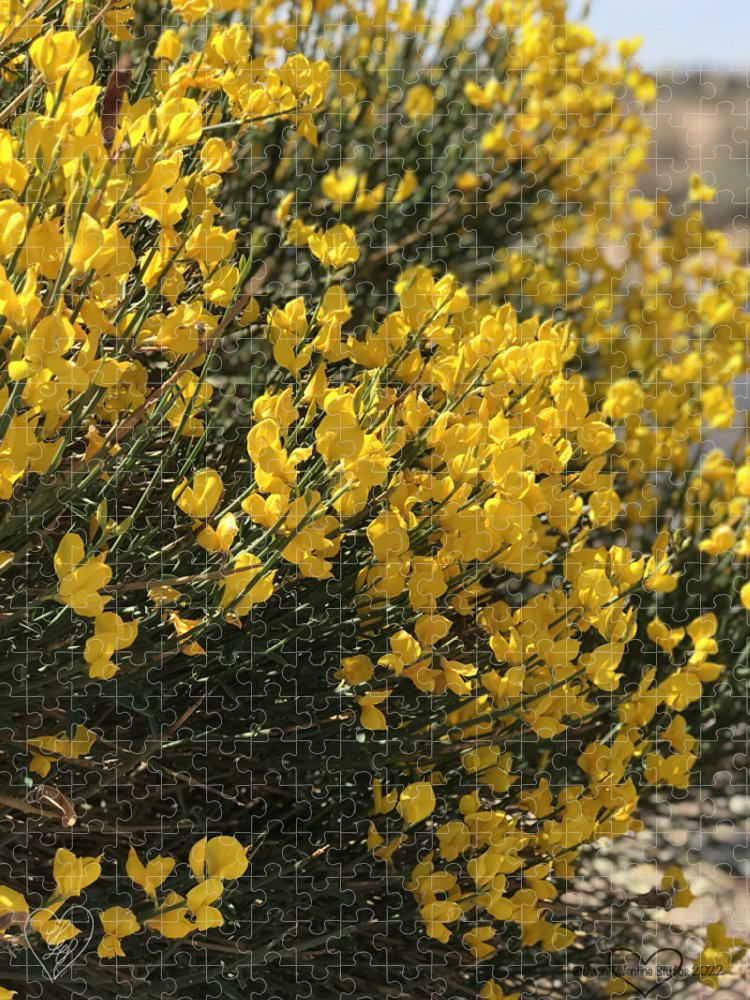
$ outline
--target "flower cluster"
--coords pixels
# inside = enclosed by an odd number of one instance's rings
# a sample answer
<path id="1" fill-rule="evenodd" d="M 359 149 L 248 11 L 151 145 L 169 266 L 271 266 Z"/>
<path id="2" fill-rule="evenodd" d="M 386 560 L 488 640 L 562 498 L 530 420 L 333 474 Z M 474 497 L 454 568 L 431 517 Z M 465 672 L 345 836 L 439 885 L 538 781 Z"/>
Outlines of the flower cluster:
<path id="1" fill-rule="evenodd" d="M 159 899 L 157 892 L 173 871 L 176 863 L 174 858 L 157 856 L 144 865 L 132 847 L 125 868 L 132 884 L 144 892 L 147 898 L 141 907 L 143 926 L 171 939 L 186 937 L 194 932 L 222 926 L 224 920 L 218 908 L 212 905 L 219 900 L 224 890 L 224 881 L 240 878 L 248 868 L 247 852 L 234 837 L 217 836 L 209 840 L 205 838 L 197 842 L 190 851 L 189 862 L 196 883 L 184 897 L 172 890 Z M 78 857 L 64 847 L 55 852 L 53 868 L 55 891 L 41 907 L 31 910 L 23 895 L 10 887 L 0 887 L 0 905 L 7 926 L 18 924 L 24 926 L 26 934 L 38 935 L 54 948 L 76 938 L 82 931 L 71 920 L 57 916 L 70 900 L 78 897 L 102 877 L 101 857 Z M 132 909 L 117 905 L 100 912 L 101 937 L 96 951 L 101 959 L 125 958 L 122 940 L 142 930 L 142 926 Z"/>
<path id="2" fill-rule="evenodd" d="M 489 0 L 427 25 L 421 4 L 317 0 L 292 11 L 283 2 L 17 3 L 1 11 L 0 212 L 0 686 L 0 765 L 10 791 L 0 802 L 5 818 L 28 824 L 26 876 L 18 875 L 12 837 L 1 848 L 0 924 L 56 950 L 84 935 L 71 899 L 97 912 L 95 945 L 77 957 L 101 996 L 112 996 L 125 966 L 134 996 L 205 996 L 194 967 L 216 952 L 227 994 L 291 993 L 305 974 L 337 996 L 370 988 L 361 955 L 381 952 L 401 991 L 428 998 L 440 977 L 456 997 L 500 1000 L 524 988 L 523 968 L 537 967 L 540 995 L 560 995 L 561 976 L 597 952 L 597 930 L 567 897 L 598 843 L 641 830 L 650 803 L 688 790 L 700 757 L 700 708 L 743 675 L 726 662 L 750 612 L 750 455 L 698 454 L 704 430 L 732 427 L 734 378 L 748 370 L 748 274 L 722 237 L 705 229 L 700 210 L 711 185 L 696 177 L 684 215 L 634 193 L 649 139 L 637 111 L 655 97 L 628 41 L 614 54 L 567 16 L 565 0 Z M 713 924 L 703 954 L 728 974 L 742 944 Z M 688 905 L 692 892 L 674 867 L 661 882 L 668 905 Z M 11 983 L 29 976 L 28 954 L 8 959 Z M 80 971 L 73 963 L 58 981 L 71 990 Z"/>

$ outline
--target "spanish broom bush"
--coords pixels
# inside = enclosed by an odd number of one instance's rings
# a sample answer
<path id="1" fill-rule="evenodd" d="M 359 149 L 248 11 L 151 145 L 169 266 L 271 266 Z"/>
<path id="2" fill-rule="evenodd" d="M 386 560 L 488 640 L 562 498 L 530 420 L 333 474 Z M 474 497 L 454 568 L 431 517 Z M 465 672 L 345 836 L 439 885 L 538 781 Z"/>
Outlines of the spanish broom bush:
<path id="1" fill-rule="evenodd" d="M 425 3 L 172 0 L 169 6 L 123 0 L 7 0 L 0 8 L 0 573 L 0 818 L 0 998 L 417 997 L 483 998 L 601 996 L 618 988 L 579 971 L 601 957 L 612 893 L 598 888 L 593 911 L 574 902 L 592 853 L 641 828 L 650 807 L 690 794 L 703 732 L 727 765 L 743 729 L 737 700 L 747 676 L 750 464 L 740 444 L 732 455 L 702 447 L 707 432 L 734 424 L 733 380 L 748 369 L 748 273 L 722 236 L 705 229 L 699 205 L 713 194 L 699 177 L 679 211 L 639 191 L 649 138 L 641 116 L 655 96 L 629 41 L 610 52 L 556 0 L 473 1 L 447 17 Z M 706 928 L 698 978 L 712 988 L 742 954 L 743 943 L 718 924 Z M 651 907 L 680 905 L 690 894 L 682 871 L 655 885 Z M 639 899 L 622 945 L 638 940 Z"/>

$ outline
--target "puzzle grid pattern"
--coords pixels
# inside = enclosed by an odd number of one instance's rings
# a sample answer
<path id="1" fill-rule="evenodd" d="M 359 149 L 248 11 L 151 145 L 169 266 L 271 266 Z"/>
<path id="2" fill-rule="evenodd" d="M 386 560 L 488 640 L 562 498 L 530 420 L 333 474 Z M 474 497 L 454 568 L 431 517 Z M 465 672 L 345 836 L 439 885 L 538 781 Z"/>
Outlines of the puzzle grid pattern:
<path id="1" fill-rule="evenodd" d="M 432 828 L 409 822 L 409 805 L 400 800 L 384 842 L 371 826 L 372 783 L 408 761 L 413 785 L 424 785 L 422 765 L 445 759 L 455 787 L 468 796 L 486 784 L 471 772 L 460 773 L 444 742 L 467 721 L 455 715 L 466 680 L 458 669 L 445 691 L 431 686 L 433 662 L 411 671 L 415 686 L 387 698 L 389 732 L 357 722 L 360 711 L 381 712 L 383 702 L 354 702 L 340 670 L 349 657 L 399 660 L 397 675 L 415 665 L 393 639 L 403 597 L 368 630 L 351 599 L 364 568 L 356 522 L 349 541 L 337 549 L 310 530 L 306 552 L 232 623 L 215 616 L 195 633 L 202 610 L 220 597 L 231 611 L 258 582 L 246 564 L 233 570 L 220 538 L 197 548 L 195 540 L 224 505 L 209 499 L 216 484 L 195 481 L 195 469 L 214 468 L 227 495 L 242 496 L 246 441 L 260 422 L 256 400 L 299 317 L 284 308 L 300 296 L 311 328 L 329 288 L 345 287 L 361 333 L 365 305 L 380 323 L 404 301 L 395 273 L 417 264 L 451 268 L 455 232 L 419 229 L 413 243 L 391 233 L 405 217 L 440 219 L 456 201 L 434 182 L 426 195 L 370 211 L 359 260 L 393 268 L 386 284 L 356 277 L 356 266 L 322 285 L 307 233 L 298 244 L 271 231 L 269 219 L 284 193 L 294 192 L 288 214 L 316 228 L 332 222 L 318 190 L 330 168 L 309 151 L 286 154 L 261 138 L 239 149 L 239 170 L 248 176 L 225 209 L 229 220 L 250 241 L 257 218 L 263 219 L 250 288 L 262 311 L 284 311 L 270 349 L 255 317 L 229 334 L 223 352 L 210 355 L 205 369 L 224 422 L 215 441 L 201 430 L 162 461 L 185 407 L 141 454 L 123 442 L 123 464 L 107 468 L 123 485 L 122 511 L 114 489 L 103 516 L 93 502 L 61 490 L 53 517 L 23 493 L 6 496 L 5 535 L 29 536 L 5 606 L 7 671 L 2 681 L 4 730 L 2 883 L 30 885 L 30 909 L 41 912 L 55 880 L 50 875 L 58 849 L 104 860 L 96 889 L 72 894 L 65 915 L 79 932 L 64 945 L 40 944 L 34 929 L 3 926 L 1 985 L 29 997 L 289 997 L 413 997 L 601 996 L 603 977 L 584 982 L 565 952 L 525 952 L 518 931 L 504 924 L 504 955 L 492 968 L 497 992 L 488 990 L 481 946 L 468 960 L 458 937 L 435 944 L 396 866 L 382 853 L 401 833 L 415 865 L 436 842 L 434 827 L 457 817 L 438 806 Z M 594 845 L 579 880 L 550 909 L 556 919 L 577 926 L 594 912 L 598 937 L 648 955 L 678 944 L 681 963 L 697 959 L 706 925 L 722 919 L 737 936 L 749 934 L 747 739 L 728 730 L 748 712 L 739 684 L 733 691 L 734 713 L 705 731 L 721 755 L 712 774 L 697 770 L 684 790 L 660 791 L 640 833 Z M 106 897 L 138 910 L 144 886 L 123 863 L 131 847 L 140 858 L 175 857 L 175 892 L 214 880 L 219 895 L 179 919 L 218 921 L 192 936 L 139 937 L 137 959 L 113 962 L 111 975 L 93 974 Z M 334 151 L 340 173 L 385 160 L 388 178 L 445 169 L 444 150 L 432 147 L 426 126 L 396 127 L 406 116 L 397 99 L 371 126 L 378 147 L 346 149 L 335 115 L 322 115 L 319 143 Z M 503 765 L 521 794 L 537 792 L 541 779 L 566 785 L 579 780 L 575 762 L 590 738 L 581 716 L 561 735 L 525 719 L 502 732 Z M 685 192 L 696 168 L 723 205 L 741 194 L 720 187 L 726 152 L 721 129 L 713 157 L 672 104 L 685 80 L 659 77 L 658 120 L 683 133 L 693 154 L 685 165 L 659 151 L 665 127 L 658 130 L 652 166 L 657 190 Z M 213 309 L 183 317 L 170 343 L 141 341 L 152 389 L 186 367 L 201 371 L 207 313 L 220 325 L 233 306 L 217 294 Z M 120 525 L 132 515 L 141 532 L 115 530 L 96 546 L 113 572 L 97 587 L 71 577 L 85 561 L 76 552 L 58 560 L 62 536 L 83 531 L 93 517 Z M 715 604 L 698 587 L 675 613 L 674 627 L 715 611 L 730 673 L 744 609 Z M 519 261 L 536 264 L 540 232 L 523 233 L 526 187 L 504 199 L 497 221 L 514 239 Z M 659 912 L 649 906 L 664 871 L 675 864 L 688 874 L 695 898 L 688 908 Z M 434 566 L 420 578 L 414 565 L 407 571 L 412 608 L 425 617 L 443 611 L 444 580 Z M 487 282 L 497 248 L 470 212 L 463 264 Z M 475 624 L 452 624 L 446 648 L 468 667 L 487 665 Z M 110 623 L 118 637 L 91 648 L 92 616 L 85 604 L 103 594 L 124 623 Z M 268 441 L 248 457 L 271 478 L 292 475 L 283 465 L 296 441 Z M 324 447 L 360 461 L 347 411 L 333 409 Z M 704 441 L 726 448 L 744 429 L 745 382 L 738 373 L 732 426 L 703 430 Z M 244 870 L 229 846 L 212 861 L 187 859 L 191 844 L 216 837 L 236 838 L 250 853 Z M 654 994 L 639 978 L 634 995 L 708 997 L 708 987 L 669 975 Z M 424 75 L 439 95 L 443 74 L 481 86 L 487 74 L 450 60 Z M 517 284 L 500 292 L 520 312 L 540 290 L 535 275 L 522 270 Z M 701 79 L 698 117 L 723 113 L 719 82 Z M 748 997 L 741 958 L 716 996 Z M 50 593 L 63 594 L 67 580 L 73 597 L 41 624 L 34 615 Z M 428 119 L 448 147 L 457 124 L 449 107 Z M 389 88 L 405 93 L 415 84 L 408 63 L 388 72 Z M 347 190 L 337 212 L 357 229 L 359 190 Z M 323 407 L 303 367 L 294 401 Z M 425 285 L 412 308 L 430 323 L 435 290 Z M 696 551 L 685 564 L 701 582 L 714 565 Z M 267 161 L 287 157 L 283 187 L 267 180 Z M 198 271 L 200 248 L 218 237 L 201 234 L 186 288 L 216 265 Z M 199 584 L 186 600 L 148 590 L 164 581 L 179 589 Z M 381 384 L 400 405 L 403 379 L 386 369 Z M 575 273 L 587 248 L 573 234 L 565 246 Z M 746 112 L 737 101 L 734 160 L 740 157 Z M 461 323 L 483 296 L 473 287 L 452 322 Z M 561 309 L 578 297 L 580 287 L 563 273 Z M 79 451 L 69 458 L 73 479 L 89 477 Z M 423 364 L 444 347 L 440 327 L 424 351 Z M 383 572 L 403 554 L 388 535 Z M 119 671 L 112 678 L 85 671 L 111 659 Z M 227 599 L 226 571 L 242 574 L 237 592 Z M 434 25 L 420 54 L 426 60 L 442 30 Z M 315 558 L 329 561 L 332 581 L 310 569 Z M 630 250 L 609 233 L 609 250 L 615 260 Z M 162 180 L 165 203 L 175 199 L 176 179 Z M 521 610 L 535 593 L 533 584 L 515 593 Z M 122 637 L 129 620 L 138 619 L 138 642 Z M 736 217 L 730 226 L 733 243 L 746 248 Z M 622 691 L 636 692 L 640 675 L 627 674 Z M 495 802 L 512 801 L 498 776 Z M 169 315 L 183 290 L 157 307 Z M 461 165 L 481 173 L 477 151 Z M 444 531 L 439 515 L 427 514 L 428 528 Z M 477 549 L 488 529 L 476 514 Z M 660 613 L 671 609 L 668 591 L 658 596 Z M 737 629 L 727 634 L 722 616 L 732 613 Z M 113 935 L 129 954 L 134 937 Z M 505 531 L 511 518 L 504 507 L 496 517 Z M 585 371 L 584 361 L 571 357 L 569 371 Z M 643 629 L 631 648 L 647 650 Z M 716 777 L 732 783 L 714 796 Z M 346 67 L 333 63 L 343 90 Z M 566 495 L 558 482 L 548 504 Z M 410 942 L 411 960 L 394 940 Z M 162 26 L 145 22 L 142 38 Z M 532 557 L 521 541 L 520 565 Z M 97 736 L 91 746 L 76 725 Z M 472 858 L 467 846 L 453 861 Z"/>

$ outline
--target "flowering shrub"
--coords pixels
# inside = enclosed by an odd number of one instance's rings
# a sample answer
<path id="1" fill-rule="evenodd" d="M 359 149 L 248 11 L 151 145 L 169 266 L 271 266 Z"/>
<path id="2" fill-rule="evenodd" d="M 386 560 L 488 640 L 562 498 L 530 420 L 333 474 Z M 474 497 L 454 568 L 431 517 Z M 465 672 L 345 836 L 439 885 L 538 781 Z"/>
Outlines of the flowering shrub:
<path id="1" fill-rule="evenodd" d="M 238 3 L 173 0 L 171 7 L 17 1 L 3 8 L 0 237 L 2 344 L 0 494 L 3 817 L 0 921 L 9 941 L 2 998 L 46 977 L 67 997 L 83 979 L 95 997 L 204 997 L 209 982 L 226 997 L 324 995 L 510 997 L 522 990 L 566 996 L 565 977 L 597 952 L 599 932 L 566 898 L 596 843 L 640 829 L 639 805 L 689 789 L 706 704 L 717 713 L 742 675 L 730 656 L 747 630 L 750 464 L 715 451 L 697 460 L 704 429 L 732 426 L 732 380 L 747 369 L 747 275 L 721 236 L 705 231 L 698 204 L 677 215 L 635 193 L 647 142 L 637 109 L 655 95 L 625 42 L 615 57 L 566 15 L 563 0 L 489 0 L 437 24 L 418 5 Z M 715 925 L 705 946 L 727 972 L 742 944 Z M 661 901 L 681 905 L 691 894 L 679 869 L 666 876 Z M 690 193 L 698 203 L 712 194 L 698 178 Z"/>

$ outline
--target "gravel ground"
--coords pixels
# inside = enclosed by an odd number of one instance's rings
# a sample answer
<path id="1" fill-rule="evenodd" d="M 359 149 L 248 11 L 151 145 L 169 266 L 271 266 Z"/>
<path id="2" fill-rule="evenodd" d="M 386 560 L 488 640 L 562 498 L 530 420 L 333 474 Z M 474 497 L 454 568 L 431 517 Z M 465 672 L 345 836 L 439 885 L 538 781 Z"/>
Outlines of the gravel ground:
<path id="1" fill-rule="evenodd" d="M 750 797 L 735 795 L 719 805 L 705 794 L 696 801 L 675 806 L 670 817 L 649 817 L 648 826 L 643 832 L 618 841 L 613 851 L 603 849 L 594 861 L 594 872 L 631 898 L 659 889 L 663 872 L 671 866 L 678 865 L 687 878 L 695 898 L 689 907 L 647 911 L 653 934 L 659 930 L 662 938 L 666 927 L 687 964 L 699 954 L 706 925 L 719 920 L 723 921 L 728 932 L 750 940 Z M 719 989 L 714 992 L 693 979 L 673 984 L 671 996 L 694 1000 L 750 1000 L 750 965 L 746 956 L 735 965 L 732 976 L 723 977 Z M 670 992 L 663 988 L 651 996 L 666 997 Z M 649 935 L 643 940 L 646 950 L 650 947 Z"/>

